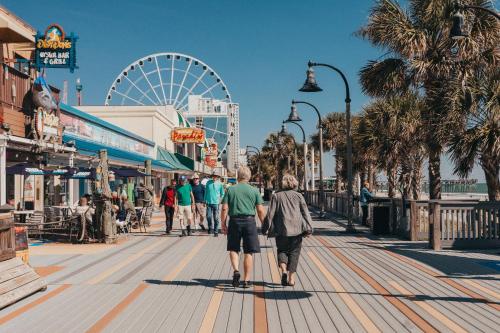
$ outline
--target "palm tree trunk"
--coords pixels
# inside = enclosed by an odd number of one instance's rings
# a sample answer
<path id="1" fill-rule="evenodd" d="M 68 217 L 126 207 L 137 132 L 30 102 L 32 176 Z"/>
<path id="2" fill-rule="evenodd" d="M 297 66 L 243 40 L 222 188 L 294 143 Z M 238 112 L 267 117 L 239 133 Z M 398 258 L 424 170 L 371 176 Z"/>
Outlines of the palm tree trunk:
<path id="1" fill-rule="evenodd" d="M 412 191 L 412 198 L 417 201 L 420 197 L 421 191 L 422 168 L 422 160 L 418 156 L 415 162 L 414 168 L 412 172 L 411 179 L 412 185 L 411 183 Z"/>
<path id="2" fill-rule="evenodd" d="M 481 165 L 485 176 L 488 192 L 488 199 L 491 201 L 500 201 L 500 166 L 496 163 L 494 159 L 491 159 L 484 155 L 481 158 Z"/>
<path id="3" fill-rule="evenodd" d="M 335 158 L 335 172 L 336 178 L 335 191 L 336 193 L 340 193 L 341 191 L 341 181 L 342 177 L 341 176 L 341 171 L 340 158 L 336 153 Z"/>
<path id="4" fill-rule="evenodd" d="M 394 198 L 395 197 L 396 181 L 396 176 L 395 167 L 393 166 L 389 166 L 387 170 L 388 182 L 388 195 L 390 198 Z"/>
<path id="5" fill-rule="evenodd" d="M 441 147 L 435 145 L 429 148 L 429 161 L 428 165 L 429 183 L 429 199 L 434 199 L 441 200 L 441 182 L 440 167 Z"/>

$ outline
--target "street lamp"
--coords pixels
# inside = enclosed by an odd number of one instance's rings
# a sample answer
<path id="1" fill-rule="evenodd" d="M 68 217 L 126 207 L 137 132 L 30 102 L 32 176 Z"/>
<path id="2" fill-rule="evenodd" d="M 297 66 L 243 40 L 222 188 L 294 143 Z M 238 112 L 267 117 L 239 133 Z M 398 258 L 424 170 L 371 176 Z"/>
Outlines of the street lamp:
<path id="1" fill-rule="evenodd" d="M 339 74 L 344 82 L 345 86 L 346 121 L 347 157 L 346 156 L 347 163 L 347 171 L 348 185 L 347 189 L 348 205 L 348 217 L 347 215 L 348 222 L 346 228 L 346 232 L 355 232 L 355 230 L 352 219 L 353 219 L 353 193 L 352 148 L 352 140 L 350 131 L 351 127 L 350 114 L 350 104 L 351 102 L 349 89 L 349 85 L 345 76 L 339 69 L 331 65 L 320 63 L 314 63 L 310 61 L 308 63 L 307 77 L 303 87 L 298 91 L 307 92 L 318 92 L 323 90 L 318 85 L 315 78 L 313 67 L 319 66 L 320 67 L 327 67 L 333 70 Z M 320 142 L 322 139 L 321 130 L 320 132 Z M 321 148 L 320 157 L 322 153 L 322 146 Z"/>
<path id="2" fill-rule="evenodd" d="M 262 183 L 261 166 L 261 153 L 260 149 L 254 146 L 248 145 L 246 147 L 246 151 L 248 155 L 249 149 L 250 148 L 257 150 L 255 152 L 257 155 L 257 159 L 258 159 L 257 163 L 257 167 L 258 171 L 257 172 L 259 176 L 259 193 L 262 187 Z"/>
<path id="3" fill-rule="evenodd" d="M 301 121 L 301 120 L 296 109 L 296 104 L 304 104 L 309 106 L 313 108 L 318 116 L 319 130 L 320 159 L 319 161 L 320 165 L 320 182 L 319 193 L 320 201 L 319 199 L 320 209 L 320 216 L 323 216 L 324 212 L 324 195 L 323 172 L 323 124 L 321 115 L 317 107 L 310 103 L 309 102 L 292 100 L 291 112 L 289 116 L 288 121 Z M 321 88 L 318 87 L 314 79 L 314 73 L 311 67 L 308 71 L 308 76 L 304 85 L 304 87 L 308 87 L 314 91 L 321 91 Z M 311 157 L 313 160 L 314 156 Z M 311 171 L 314 173 L 314 170 Z"/>
<path id="4" fill-rule="evenodd" d="M 460 40 L 468 37 L 468 33 L 465 29 L 465 22 L 464 15 L 459 11 L 468 10 L 478 10 L 483 11 L 494 16 L 495 18 L 500 20 L 500 15 L 496 12 L 490 9 L 479 6 L 469 5 L 461 5 L 458 1 L 455 4 L 455 12 L 453 16 L 453 20 L 452 27 L 450 31 L 450 37 L 455 40 Z"/>
<path id="5" fill-rule="evenodd" d="M 293 135 L 290 135 L 291 139 L 292 138 L 294 146 L 294 176 L 297 177 L 298 177 L 298 167 L 297 148 L 297 144 L 295 139 Z M 283 121 L 282 124 L 282 129 L 280 134 L 283 135 L 284 135 L 288 134 L 286 130 L 285 123 L 287 122 Z M 290 170 L 290 165 L 289 168 Z"/>
<path id="6" fill-rule="evenodd" d="M 297 122 L 295 121 L 286 120 L 282 121 L 285 123 L 289 123 L 293 124 L 297 126 L 301 129 L 303 141 L 303 151 L 304 167 L 303 186 L 303 190 L 308 191 L 307 174 L 307 145 L 305 133 L 304 128 Z"/>

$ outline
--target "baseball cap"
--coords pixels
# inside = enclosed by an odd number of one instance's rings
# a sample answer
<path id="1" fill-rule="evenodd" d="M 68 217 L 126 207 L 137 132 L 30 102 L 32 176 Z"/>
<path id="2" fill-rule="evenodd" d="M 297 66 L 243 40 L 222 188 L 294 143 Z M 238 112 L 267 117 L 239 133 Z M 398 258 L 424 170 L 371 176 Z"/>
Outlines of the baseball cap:
<path id="1" fill-rule="evenodd" d="M 188 178 L 184 175 L 181 175 L 180 178 L 181 181 L 183 181 L 187 179 Z"/>
<path id="2" fill-rule="evenodd" d="M 194 173 L 193 177 L 192 175 L 192 179 L 199 179 L 199 175 L 197 173 Z"/>

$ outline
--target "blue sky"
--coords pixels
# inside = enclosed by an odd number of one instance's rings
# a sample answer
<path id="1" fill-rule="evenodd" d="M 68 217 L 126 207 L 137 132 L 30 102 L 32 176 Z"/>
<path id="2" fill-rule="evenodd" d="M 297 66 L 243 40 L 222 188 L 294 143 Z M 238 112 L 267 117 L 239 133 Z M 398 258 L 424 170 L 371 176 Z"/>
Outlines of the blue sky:
<path id="1" fill-rule="evenodd" d="M 68 32 L 74 32 L 80 36 L 77 46 L 77 61 L 80 68 L 73 74 L 61 69 L 49 71 L 47 77 L 49 82 L 62 88 L 62 80 L 69 80 L 69 103 L 75 103 L 74 81 L 80 77 L 84 86 L 84 104 L 103 105 L 107 91 L 117 74 L 128 64 L 141 57 L 152 53 L 172 51 L 191 55 L 202 60 L 216 70 L 225 82 L 234 100 L 240 104 L 241 144 L 261 145 L 268 133 L 278 130 L 282 121 L 289 113 L 290 101 L 294 98 L 309 101 L 317 105 L 322 113 L 344 110 L 344 88 L 340 76 L 326 69 L 317 69 L 316 77 L 325 92 L 312 94 L 297 92 L 304 80 L 307 60 L 330 63 L 344 71 L 350 84 L 352 93 L 352 112 L 357 113 L 369 99 L 361 93 L 357 73 L 367 60 L 379 58 L 384 53 L 353 34 L 367 20 L 368 11 L 375 1 L 369 0 L 346 1 L 342 0 L 301 1 L 297 0 L 231 0 L 151 1 L 107 0 L 70 1 L 0 0 L 0 3 L 38 29 L 43 30 L 51 23 L 59 23 Z M 312 133 L 316 123 L 316 115 L 303 107 L 300 111 L 307 132 Z M 289 129 L 298 134 L 293 125 Z M 325 172 L 330 175 L 329 168 L 325 166 Z M 449 175 L 448 167 L 443 172 Z"/>

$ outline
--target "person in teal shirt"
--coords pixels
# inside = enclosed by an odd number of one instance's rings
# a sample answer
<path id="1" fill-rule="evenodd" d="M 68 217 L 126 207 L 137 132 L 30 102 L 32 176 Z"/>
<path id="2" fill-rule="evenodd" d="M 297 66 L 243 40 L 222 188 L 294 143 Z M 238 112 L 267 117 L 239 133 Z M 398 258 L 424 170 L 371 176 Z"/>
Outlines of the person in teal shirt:
<path id="1" fill-rule="evenodd" d="M 224 191 L 223 186 L 217 174 L 213 173 L 212 175 L 212 179 L 207 182 L 205 187 L 205 191 L 204 200 L 207 207 L 206 214 L 207 214 L 208 232 L 209 234 L 214 233 L 214 237 L 218 237 L 218 230 L 220 222 L 219 210 L 220 204 L 224 195 Z"/>
<path id="2" fill-rule="evenodd" d="M 191 186 L 187 180 L 186 176 L 180 176 L 180 182 L 181 184 L 177 186 L 175 194 L 175 214 L 179 214 L 178 215 L 181 221 L 181 237 L 186 236 L 186 229 L 189 237 L 191 234 L 191 224 L 193 223 L 194 199 Z"/>

